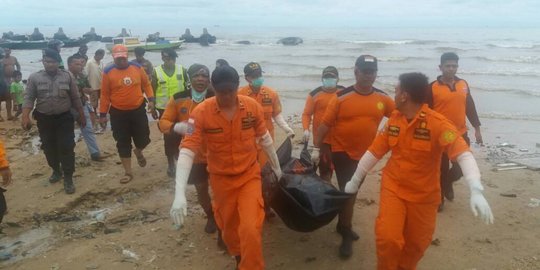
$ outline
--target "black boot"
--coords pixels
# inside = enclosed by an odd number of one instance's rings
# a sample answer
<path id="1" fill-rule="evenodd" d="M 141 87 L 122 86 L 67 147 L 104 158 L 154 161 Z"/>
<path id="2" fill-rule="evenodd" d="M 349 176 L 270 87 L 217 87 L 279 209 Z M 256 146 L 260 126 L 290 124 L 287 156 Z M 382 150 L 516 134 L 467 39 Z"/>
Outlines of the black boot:
<path id="1" fill-rule="evenodd" d="M 205 232 L 209 234 L 216 232 L 217 228 L 213 215 L 209 216 L 208 215 L 207 222 L 205 228 Z"/>
<path id="2" fill-rule="evenodd" d="M 241 256 L 239 255 L 237 256 L 235 256 L 236 264 L 236 269 L 238 269 L 241 259 Z"/>
<path id="3" fill-rule="evenodd" d="M 62 177 L 62 173 L 60 171 L 56 170 L 54 170 L 52 174 L 49 178 L 48 181 L 52 184 L 60 181 Z"/>
<path id="4" fill-rule="evenodd" d="M 454 197 L 453 182 L 449 181 L 448 182 L 450 183 L 445 183 L 445 186 L 443 187 L 444 197 L 450 201 L 453 201 Z"/>
<path id="5" fill-rule="evenodd" d="M 341 258 L 346 259 L 350 258 L 352 255 L 352 242 L 354 241 L 352 235 L 351 231 L 349 229 L 349 232 L 342 235 L 342 242 L 339 248 L 339 253 Z"/>
<path id="6" fill-rule="evenodd" d="M 336 226 L 336 232 L 343 236 L 345 234 L 350 234 L 350 235 L 354 241 L 360 240 L 359 239 L 359 235 L 351 229 L 347 228 L 343 226 L 338 223 Z"/>
<path id="7" fill-rule="evenodd" d="M 73 180 L 71 176 L 70 177 L 66 176 L 65 178 L 64 176 L 64 189 L 66 194 L 71 194 L 75 193 L 75 187 L 73 183 Z"/>
<path id="8" fill-rule="evenodd" d="M 167 157 L 168 161 L 167 175 L 171 178 L 173 178 L 174 179 L 176 175 L 176 165 L 175 158 L 173 157 Z"/>
<path id="9" fill-rule="evenodd" d="M 224 242 L 222 238 L 222 235 L 221 230 L 218 229 L 217 232 L 218 232 L 217 235 L 217 245 L 220 249 L 227 250 L 226 244 Z"/>

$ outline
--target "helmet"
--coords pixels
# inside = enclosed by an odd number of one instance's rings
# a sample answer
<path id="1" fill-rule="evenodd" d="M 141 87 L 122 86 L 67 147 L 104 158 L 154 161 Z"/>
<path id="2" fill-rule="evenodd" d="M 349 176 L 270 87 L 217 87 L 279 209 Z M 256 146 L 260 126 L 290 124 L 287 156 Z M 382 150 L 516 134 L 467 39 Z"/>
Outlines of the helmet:
<path id="1" fill-rule="evenodd" d="M 56 39 L 53 39 L 49 41 L 47 45 L 48 48 L 57 49 L 57 47 L 63 47 L 64 45 L 65 44 L 61 41 Z"/>

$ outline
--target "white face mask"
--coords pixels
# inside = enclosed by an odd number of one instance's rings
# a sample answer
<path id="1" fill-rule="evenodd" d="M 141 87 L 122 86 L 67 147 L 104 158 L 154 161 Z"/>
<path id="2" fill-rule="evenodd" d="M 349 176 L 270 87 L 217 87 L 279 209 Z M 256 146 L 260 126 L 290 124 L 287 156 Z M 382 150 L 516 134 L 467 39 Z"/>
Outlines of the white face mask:
<path id="1" fill-rule="evenodd" d="M 322 81 L 323 87 L 329 89 L 335 88 L 337 85 L 338 78 L 323 78 Z"/>
<path id="2" fill-rule="evenodd" d="M 193 100 L 198 103 L 202 102 L 204 100 L 208 89 L 203 90 L 205 91 L 199 92 L 193 88 L 191 91 L 192 100 Z"/>

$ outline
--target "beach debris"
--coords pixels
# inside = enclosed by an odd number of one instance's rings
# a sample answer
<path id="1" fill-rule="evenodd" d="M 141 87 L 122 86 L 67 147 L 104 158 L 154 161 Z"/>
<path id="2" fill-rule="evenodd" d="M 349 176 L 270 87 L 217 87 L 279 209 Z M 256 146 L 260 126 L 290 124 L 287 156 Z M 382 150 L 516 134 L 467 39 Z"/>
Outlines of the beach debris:
<path id="1" fill-rule="evenodd" d="M 517 194 L 513 193 L 500 193 L 500 196 L 514 198 L 518 197 L 517 196 Z"/>
<path id="2" fill-rule="evenodd" d="M 527 167 L 528 166 L 517 165 L 515 166 L 511 166 L 513 167 L 508 166 L 506 167 L 494 168 L 494 171 L 506 171 L 511 170 L 526 169 Z"/>
<path id="3" fill-rule="evenodd" d="M 132 259 L 139 260 L 139 256 L 134 252 L 127 249 L 123 249 L 122 251 L 122 255 L 127 259 Z"/>
<path id="4" fill-rule="evenodd" d="M 540 205 L 540 199 L 534 198 L 530 198 L 530 203 L 529 201 L 528 207 L 535 208 L 535 207 L 539 207 Z"/>
<path id="5" fill-rule="evenodd" d="M 438 246 L 440 246 L 441 243 L 439 239 L 438 238 L 434 238 L 436 239 L 432 240 L 431 245 Z"/>

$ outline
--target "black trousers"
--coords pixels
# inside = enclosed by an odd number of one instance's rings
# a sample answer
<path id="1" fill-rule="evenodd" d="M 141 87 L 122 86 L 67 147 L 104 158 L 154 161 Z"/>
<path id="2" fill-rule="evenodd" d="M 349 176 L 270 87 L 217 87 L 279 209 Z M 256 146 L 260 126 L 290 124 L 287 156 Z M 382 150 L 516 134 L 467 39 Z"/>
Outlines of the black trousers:
<path id="1" fill-rule="evenodd" d="M 167 157 L 171 157 L 178 158 L 179 152 L 179 148 L 182 138 L 182 137 L 174 132 L 169 133 L 171 134 L 163 134 L 164 144 L 164 148 L 165 154 Z M 164 110 L 162 109 L 157 109 L 159 113 L 159 118 L 160 118 L 164 115 Z"/>
<path id="2" fill-rule="evenodd" d="M 56 115 L 46 115 L 34 110 L 33 116 L 36 120 L 40 138 L 42 143 L 41 147 L 45 154 L 49 166 L 55 171 L 60 172 L 61 169 L 65 177 L 70 177 L 73 175 L 75 168 L 74 164 L 75 160 L 74 147 L 75 147 L 74 136 L 74 118 L 70 111 Z"/>
<path id="3" fill-rule="evenodd" d="M 143 149 L 150 143 L 150 132 L 148 124 L 148 119 L 145 108 L 144 102 L 139 108 L 132 110 L 121 110 L 111 107 L 109 111 L 112 130 L 114 139 L 116 140 L 116 145 L 120 158 L 130 158 L 132 149 L 132 139 L 136 148 Z"/>
<path id="4" fill-rule="evenodd" d="M 350 158 L 346 152 L 332 152 L 332 161 L 334 165 L 334 168 L 338 184 L 340 190 L 343 191 L 346 184 L 351 178 L 356 170 L 359 162 L 359 160 L 355 160 Z"/>
<path id="5" fill-rule="evenodd" d="M 450 162 L 448 155 L 447 153 L 443 153 L 441 161 L 440 176 L 441 191 L 442 191 L 444 195 L 444 189 L 450 184 L 460 179 L 463 175 L 460 167 L 457 162 Z M 470 139 L 465 132 L 462 136 L 466 143 L 470 146 Z M 450 169 L 450 163 L 453 165 Z"/>

